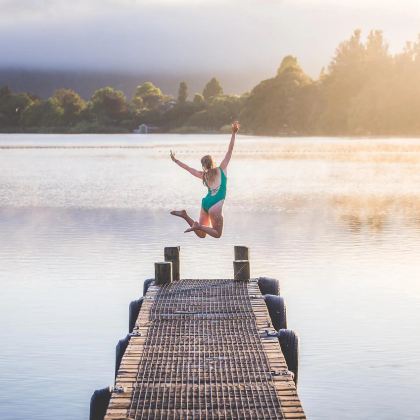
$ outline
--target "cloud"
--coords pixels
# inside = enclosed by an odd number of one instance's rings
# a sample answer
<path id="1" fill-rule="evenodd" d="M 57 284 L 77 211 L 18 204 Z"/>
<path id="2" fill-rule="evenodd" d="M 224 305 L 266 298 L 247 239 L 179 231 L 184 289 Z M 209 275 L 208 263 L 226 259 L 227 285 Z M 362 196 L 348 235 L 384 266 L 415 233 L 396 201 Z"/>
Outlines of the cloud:
<path id="1" fill-rule="evenodd" d="M 64 17 L 69 14 L 73 16 L 90 14 L 92 17 L 97 13 L 102 13 L 112 11 L 128 11 L 135 12 L 151 6 L 165 7 L 170 6 L 175 6 L 180 7 L 187 6 L 208 5 L 219 6 L 223 4 L 223 0 L 215 0 L 211 1 L 205 0 L 69 0 L 0 0 L 0 18 L 4 20 L 12 18 L 27 18 L 34 19 L 53 16 L 57 17 L 60 16 Z M 235 0 L 231 0 L 231 3 L 240 4 Z M 245 0 L 241 4 L 245 4 L 251 0 Z"/>
<path id="2" fill-rule="evenodd" d="M 32 4 L 37 13 L 31 14 L 24 26 L 10 23 L 0 29 L 0 51 L 8 52 L 2 56 L 11 61 L 15 58 L 38 64 L 42 62 L 48 65 L 69 66 L 78 62 L 83 63 L 89 67 L 102 63 L 115 68 L 133 67 L 146 65 L 152 69 L 174 66 L 180 68 L 192 65 L 198 70 L 205 67 L 216 68 L 221 64 L 235 67 L 239 66 L 237 59 L 246 55 L 251 56 L 253 46 L 262 42 L 268 48 L 270 32 L 261 27 L 261 22 L 273 19 L 261 9 L 255 14 L 249 8 L 238 13 L 236 1 L 222 7 L 203 1 L 184 0 L 183 2 L 168 0 L 133 2 L 127 0 L 122 3 L 111 0 L 85 2 L 78 0 L 73 0 L 71 9 L 67 10 L 69 3 L 63 1 L 35 2 L 44 5 L 42 12 Z M 28 16 L 20 10 L 9 8 L 9 13 L 18 13 L 23 20 Z"/>
<path id="3" fill-rule="evenodd" d="M 261 77 L 274 74 L 283 56 L 290 53 L 298 56 L 304 68 L 314 76 L 328 63 L 338 43 L 349 36 L 355 28 L 370 29 L 384 29 L 385 36 L 396 50 L 407 40 L 415 40 L 420 15 L 417 0 L 389 0 L 385 2 L 377 0 L 354 0 L 346 2 L 330 0 L 102 0 L 0 0 L 0 52 L 2 66 L 17 66 L 51 68 L 76 68 L 155 72 L 166 73 L 231 71 L 239 74 L 258 71 Z"/>

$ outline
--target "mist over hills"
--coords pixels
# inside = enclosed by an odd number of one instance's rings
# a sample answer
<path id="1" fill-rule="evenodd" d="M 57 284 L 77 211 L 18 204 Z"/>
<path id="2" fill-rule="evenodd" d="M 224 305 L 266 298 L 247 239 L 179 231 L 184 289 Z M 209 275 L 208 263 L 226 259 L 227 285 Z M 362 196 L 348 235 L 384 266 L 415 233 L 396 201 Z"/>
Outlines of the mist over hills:
<path id="1" fill-rule="evenodd" d="M 252 89 L 265 75 L 257 74 L 242 74 L 224 72 L 217 74 L 202 74 L 152 73 L 108 72 L 76 70 L 47 70 L 20 68 L 5 68 L 0 70 L 0 86 L 8 85 L 14 92 L 30 92 L 44 99 L 50 97 L 56 89 L 65 87 L 75 90 L 85 99 L 89 99 L 95 90 L 105 86 L 110 86 L 123 91 L 129 99 L 137 86 L 146 81 L 150 81 L 160 88 L 166 94 L 176 96 L 180 82 L 185 81 L 188 86 L 188 90 L 191 97 L 197 92 L 202 92 L 204 85 L 214 76 L 218 77 L 226 93 L 241 94 Z"/>

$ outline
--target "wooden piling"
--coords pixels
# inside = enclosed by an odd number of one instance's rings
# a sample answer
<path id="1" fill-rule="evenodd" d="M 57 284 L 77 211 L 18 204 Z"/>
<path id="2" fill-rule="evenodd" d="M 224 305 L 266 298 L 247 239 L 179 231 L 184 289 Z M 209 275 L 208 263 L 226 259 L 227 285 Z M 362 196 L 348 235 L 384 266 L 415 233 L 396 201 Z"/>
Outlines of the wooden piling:
<path id="1" fill-rule="evenodd" d="M 234 246 L 234 259 L 239 261 L 240 260 L 249 260 L 249 251 L 248 247 L 244 246 Z"/>
<path id="2" fill-rule="evenodd" d="M 168 284 L 172 282 L 172 263 L 170 262 L 157 262 L 159 263 L 155 263 L 155 284 L 158 285 L 163 285 Z"/>
<path id="3" fill-rule="evenodd" d="M 234 280 L 237 281 L 249 281 L 250 279 L 250 264 L 248 260 L 235 260 L 234 262 L 233 260 L 234 272 Z"/>
<path id="4" fill-rule="evenodd" d="M 164 260 L 172 263 L 172 281 L 176 281 L 180 280 L 180 248 L 181 247 L 178 246 L 174 247 L 165 247 L 164 250 Z"/>

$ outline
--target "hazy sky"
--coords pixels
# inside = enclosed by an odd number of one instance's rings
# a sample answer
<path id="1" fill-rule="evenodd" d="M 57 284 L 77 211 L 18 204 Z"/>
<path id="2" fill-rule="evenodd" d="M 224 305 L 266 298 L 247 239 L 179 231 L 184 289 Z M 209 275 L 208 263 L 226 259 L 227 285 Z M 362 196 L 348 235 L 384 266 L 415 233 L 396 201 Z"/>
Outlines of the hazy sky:
<path id="1" fill-rule="evenodd" d="M 322 66 L 328 63 L 338 43 L 349 36 L 355 27 L 367 30 L 373 28 L 382 29 L 393 50 L 399 50 L 407 40 L 415 40 L 420 30 L 420 0 L 165 0 L 0 0 L 0 67 L 18 66 L 48 68 L 121 70 L 134 72 L 157 71 L 162 73 L 214 71 L 243 72 L 270 75 L 275 72 L 282 57 L 290 53 L 297 56 L 305 70 L 316 77 Z"/>

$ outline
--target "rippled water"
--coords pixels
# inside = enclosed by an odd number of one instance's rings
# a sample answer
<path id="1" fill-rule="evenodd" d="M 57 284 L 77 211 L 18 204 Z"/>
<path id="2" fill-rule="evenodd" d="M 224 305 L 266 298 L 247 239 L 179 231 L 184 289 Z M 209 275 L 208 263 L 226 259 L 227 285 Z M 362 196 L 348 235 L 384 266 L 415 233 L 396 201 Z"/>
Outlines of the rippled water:
<path id="1" fill-rule="evenodd" d="M 185 208 L 196 216 L 204 189 L 201 183 L 175 166 L 168 158 L 169 148 L 175 149 L 181 159 L 197 167 L 201 156 L 209 151 L 220 160 L 227 145 L 227 136 L 152 135 L 138 136 L 0 135 L 0 345 L 0 419 L 87 419 L 89 399 L 93 390 L 113 383 L 114 345 L 127 331 L 129 302 L 140 295 L 143 280 L 153 275 L 153 263 L 162 259 L 163 246 L 181 244 L 183 277 L 223 277 L 232 275 L 233 244 L 250 245 L 253 276 L 266 275 L 279 278 L 288 307 L 288 324 L 300 334 L 301 349 L 299 393 L 309 419 L 420 419 L 418 399 L 420 391 L 420 259 L 420 139 L 336 139 L 314 138 L 283 139 L 239 137 L 229 174 L 224 237 L 204 240 L 183 233 L 183 222 L 167 214 L 173 208 Z"/>

